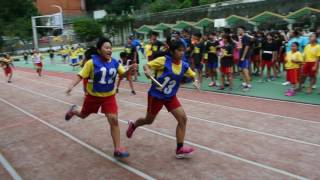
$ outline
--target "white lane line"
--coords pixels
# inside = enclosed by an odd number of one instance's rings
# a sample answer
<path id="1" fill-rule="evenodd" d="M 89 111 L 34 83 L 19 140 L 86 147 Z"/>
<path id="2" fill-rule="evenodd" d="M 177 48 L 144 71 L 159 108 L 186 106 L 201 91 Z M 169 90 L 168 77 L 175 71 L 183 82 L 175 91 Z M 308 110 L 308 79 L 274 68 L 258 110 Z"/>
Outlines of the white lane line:
<path id="1" fill-rule="evenodd" d="M 226 96 L 234 96 L 243 98 L 254 99 L 266 101 L 272 101 L 287 104 L 295 104 L 299 105 L 315 107 L 319 107 L 320 105 L 310 104 L 303 103 L 299 102 L 286 101 L 274 99 L 265 98 L 250 96 L 234 94 L 228 94 L 220 92 L 208 91 L 202 91 L 205 93 L 221 95 Z M 61 77 L 49 76 L 51 75 L 47 76 L 53 79 L 65 80 L 66 78 Z M 136 81 L 135 83 L 139 84 L 148 85 L 149 85 L 149 83 L 141 82 Z M 182 88 L 184 89 L 182 90 L 193 91 L 193 89 L 186 88 Z M 31 72 L 21 71 L 19 72 L 31 74 Z M 135 91 L 138 92 L 142 92 L 140 91 Z M 61 72 L 59 73 L 63 73 L 65 72 Z"/>
<path id="2" fill-rule="evenodd" d="M 310 104 L 298 102 L 288 101 L 279 100 L 275 99 L 266 98 L 251 96 L 245 95 L 233 94 L 229 94 L 221 92 L 207 91 L 203 91 L 203 92 L 211 94 L 215 94 L 227 96 L 233 96 L 245 98 L 252 99 L 256 99 L 266 101 L 273 101 L 281 103 L 293 104 L 309 106 L 317 107 L 320 106 L 320 105 Z M 147 85 L 150 83 L 140 82 L 136 81 L 135 83 L 146 85 L 147 83 Z M 183 88 L 183 90 L 192 91 L 194 91 L 194 89 L 188 88 Z"/>
<path id="3" fill-rule="evenodd" d="M 294 178 L 304 180 L 308 179 L 307 178 L 297 175 L 281 169 L 276 168 L 253 161 L 234 155 L 220 151 L 211 148 L 198 144 L 194 143 L 190 141 L 185 141 L 185 143 L 186 143 L 204 150 L 214 153 L 231 158 L 237 160 L 256 166 L 262 168 L 281 174 Z M 18 87 L 16 87 L 31 93 L 32 94 L 39 96 L 39 95 L 58 102 L 69 105 L 73 104 L 47 95 L 30 90 L 24 88 Z M 162 133 L 143 127 L 139 128 L 158 135 L 174 140 L 176 140 L 176 138 L 172 136 Z M 127 125 L 127 121 L 119 119 L 119 121 Z M 104 114 L 100 113 L 98 113 L 99 115 L 104 116 Z M 11 86 L 15 87 L 15 85 L 9 84 Z M 45 120 L 44 123 L 46 123 Z M 1 97 L 0 100 L 2 99 Z"/>
<path id="4" fill-rule="evenodd" d="M 320 147 L 320 144 L 313 143 L 301 140 L 290 138 L 282 136 L 275 135 L 270 133 L 263 132 L 250 129 L 237 126 L 227 124 L 214 121 L 193 116 L 189 115 L 187 115 L 188 118 L 193 119 L 204 122 L 218 125 L 222 126 L 236 129 L 253 133 L 262 135 L 271 137 L 276 138 L 293 142 L 298 143 L 309 145 L 313 146 Z M 118 100 L 127 103 L 132 104 L 136 106 L 147 107 L 146 105 L 141 104 L 128 101 L 124 100 Z M 166 113 L 165 109 L 160 111 Z"/>
<path id="5" fill-rule="evenodd" d="M 318 147 L 320 147 L 320 144 L 309 142 L 297 139 L 286 137 L 264 132 L 251 129 L 245 128 L 238 126 L 228 124 L 215 121 L 202 118 L 189 115 L 187 115 L 188 118 L 204 122 L 218 125 L 230 128 L 238 129 L 239 130 L 257 134 L 275 138 L 284 140 L 297 143 L 313 146 Z M 118 101 L 123 102 L 143 107 L 147 107 L 146 105 L 129 101 L 125 100 L 120 100 Z M 12 85 L 11 83 L 11 85 L 21 89 L 24 90 L 29 91 L 29 89 L 26 89 L 16 85 Z M 60 86 L 59 86 L 51 85 L 59 88 L 65 88 Z M 81 91 L 76 89 L 77 92 L 83 92 Z M 161 110 L 161 112 L 166 112 L 165 110 Z"/>
<path id="6" fill-rule="evenodd" d="M 2 165 L 8 172 L 14 180 L 22 180 L 22 178 L 21 177 L 11 165 L 0 152 L 0 161 Z"/>
<path id="7" fill-rule="evenodd" d="M 12 107 L 17 110 L 18 110 L 32 118 L 33 118 L 43 124 L 56 131 L 70 139 L 79 144 L 83 146 L 97 154 L 112 162 L 121 167 L 143 178 L 152 180 L 156 179 L 149 175 L 148 175 L 141 171 L 123 163 L 110 156 L 106 154 L 100 150 L 88 144 L 72 135 L 65 131 L 49 123 L 19 107 L 11 103 L 0 97 L 0 101 L 1 101 Z"/>
<path id="8" fill-rule="evenodd" d="M 197 103 L 219 107 L 225 109 L 231 109 L 233 110 L 246 112 L 258 114 L 270 116 L 275 117 L 290 119 L 297 121 L 301 121 L 303 122 L 316 124 L 320 124 L 320 121 L 309 120 L 298 118 L 287 116 L 280 115 L 269 113 L 262 112 L 258 111 L 251 110 L 240 108 L 228 106 L 217 104 L 205 102 L 194 100 L 187 99 L 179 97 L 180 100 L 183 100 L 195 103 Z M 50 84 L 49 83 L 41 82 L 25 78 L 21 77 L 18 78 L 24 79 L 38 83 L 48 85 L 55 87 L 62 88 L 66 89 L 67 88 L 62 86 Z M 119 88 L 119 89 L 132 92 L 131 91 L 131 90 L 124 88 Z M 135 91 L 143 94 L 147 93 L 145 92 L 139 91 Z M 320 109 L 320 106 L 319 107 Z"/>

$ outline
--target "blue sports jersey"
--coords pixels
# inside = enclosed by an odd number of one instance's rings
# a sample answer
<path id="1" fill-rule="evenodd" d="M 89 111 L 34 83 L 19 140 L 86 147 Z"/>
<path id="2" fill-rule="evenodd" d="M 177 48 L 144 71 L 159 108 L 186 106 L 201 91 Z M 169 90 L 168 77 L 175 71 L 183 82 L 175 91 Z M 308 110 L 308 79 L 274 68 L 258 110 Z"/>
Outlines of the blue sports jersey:
<path id="1" fill-rule="evenodd" d="M 137 52 L 138 50 L 142 51 L 140 52 L 144 54 L 144 49 L 141 44 L 140 40 L 136 39 L 135 38 L 132 42 L 132 45 L 136 48 Z"/>
<path id="2" fill-rule="evenodd" d="M 93 55 L 92 57 L 94 68 L 94 73 L 93 88 L 93 92 L 109 92 L 113 90 L 114 88 L 115 80 L 117 73 L 118 68 L 119 66 L 119 62 L 116 60 L 112 58 L 112 60 L 108 62 L 104 62 L 99 55 Z"/>
<path id="3" fill-rule="evenodd" d="M 170 56 L 166 56 L 164 71 L 163 71 L 162 75 L 156 78 L 159 83 L 160 83 L 165 87 L 161 90 L 154 82 L 152 85 L 148 93 L 150 95 L 159 99 L 169 100 L 176 95 L 180 85 L 180 83 L 189 67 L 187 63 L 182 61 L 182 68 L 180 74 L 175 74 L 172 69 L 172 60 Z"/>

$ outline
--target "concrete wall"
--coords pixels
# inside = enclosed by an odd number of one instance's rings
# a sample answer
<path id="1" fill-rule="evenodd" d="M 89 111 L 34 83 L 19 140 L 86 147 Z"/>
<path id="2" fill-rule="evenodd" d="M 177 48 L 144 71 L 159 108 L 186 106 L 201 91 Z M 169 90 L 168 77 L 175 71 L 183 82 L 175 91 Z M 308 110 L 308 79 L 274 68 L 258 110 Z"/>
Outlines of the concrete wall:
<path id="1" fill-rule="evenodd" d="M 216 7 L 212 7 L 209 5 L 191 8 L 185 9 L 151 14 L 137 15 L 136 20 L 134 24 L 134 28 L 140 27 L 142 24 L 154 25 L 162 22 L 167 23 L 176 23 L 177 20 L 197 21 L 205 17 L 214 19 L 221 18 L 225 18 L 233 14 L 248 17 L 252 17 L 264 11 L 269 11 L 281 14 L 286 15 L 290 12 L 297 10 L 306 6 L 312 7 L 320 9 L 320 0 L 269 0 L 251 1 L 247 0 L 247 2 L 240 3 L 236 5 L 228 5 L 224 3 L 217 4 Z M 241 2 L 240 0 L 237 2 Z"/>

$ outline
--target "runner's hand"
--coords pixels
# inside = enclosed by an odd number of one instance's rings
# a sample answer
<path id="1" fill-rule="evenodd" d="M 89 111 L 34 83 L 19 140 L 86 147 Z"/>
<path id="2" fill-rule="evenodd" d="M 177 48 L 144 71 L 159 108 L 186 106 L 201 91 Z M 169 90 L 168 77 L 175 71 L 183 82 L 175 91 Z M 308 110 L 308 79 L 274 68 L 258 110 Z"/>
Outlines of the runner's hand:
<path id="1" fill-rule="evenodd" d="M 73 88 L 71 87 L 70 87 L 66 90 L 66 94 L 69 95 L 70 95 L 71 92 Z"/>
<path id="2" fill-rule="evenodd" d="M 193 84 L 196 88 L 199 92 L 200 90 L 200 84 L 198 80 L 195 80 L 193 83 Z"/>
<path id="3" fill-rule="evenodd" d="M 150 71 L 149 70 L 145 70 L 144 73 L 147 78 L 148 78 L 149 80 L 152 75 Z"/>

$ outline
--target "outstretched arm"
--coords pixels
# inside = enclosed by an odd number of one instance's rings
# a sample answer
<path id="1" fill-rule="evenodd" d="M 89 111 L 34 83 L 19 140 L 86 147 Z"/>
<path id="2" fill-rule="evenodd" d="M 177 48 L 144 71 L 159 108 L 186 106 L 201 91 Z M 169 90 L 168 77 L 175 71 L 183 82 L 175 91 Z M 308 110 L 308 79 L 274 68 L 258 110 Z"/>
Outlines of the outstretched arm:
<path id="1" fill-rule="evenodd" d="M 83 78 L 79 75 L 78 76 L 77 74 L 76 79 L 74 79 L 72 83 L 71 83 L 66 91 L 66 94 L 69 95 L 74 87 L 80 83 Z"/>

